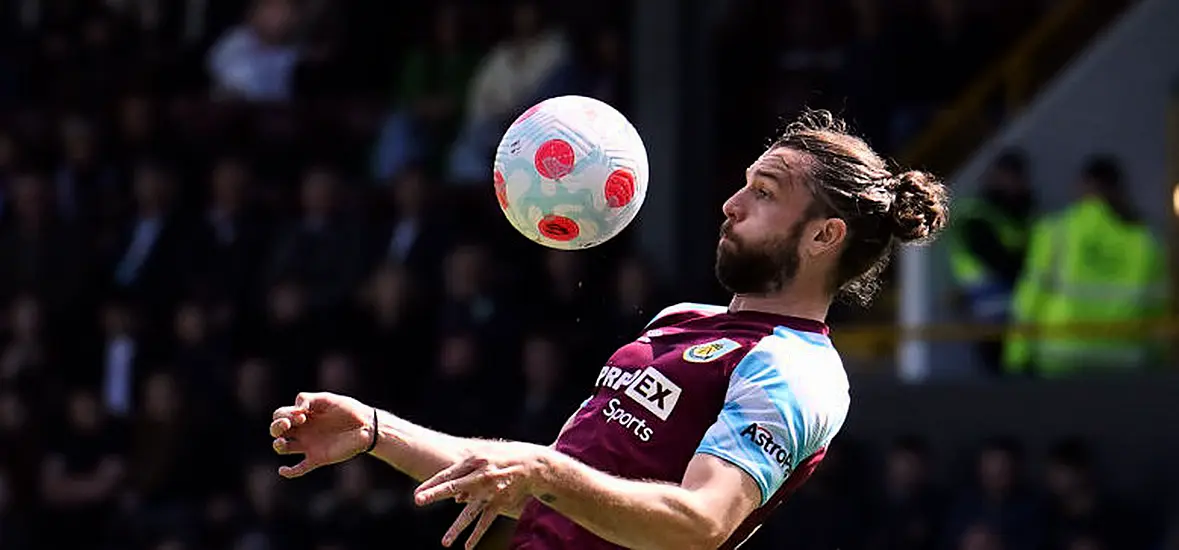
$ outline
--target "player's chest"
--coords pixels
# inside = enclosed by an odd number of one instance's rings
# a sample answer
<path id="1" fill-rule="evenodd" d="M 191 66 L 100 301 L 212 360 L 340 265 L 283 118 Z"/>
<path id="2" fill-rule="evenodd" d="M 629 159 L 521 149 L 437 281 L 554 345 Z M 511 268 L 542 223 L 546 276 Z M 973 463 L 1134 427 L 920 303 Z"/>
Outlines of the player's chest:
<path id="1" fill-rule="evenodd" d="M 673 329 L 654 329 L 616 351 L 600 370 L 595 382 L 598 397 L 624 398 L 625 402 L 638 405 L 647 413 L 662 421 L 667 421 L 684 401 L 699 403 L 717 401 L 723 394 L 731 367 L 742 354 L 746 345 L 741 339 L 718 336 L 716 332 Z"/>

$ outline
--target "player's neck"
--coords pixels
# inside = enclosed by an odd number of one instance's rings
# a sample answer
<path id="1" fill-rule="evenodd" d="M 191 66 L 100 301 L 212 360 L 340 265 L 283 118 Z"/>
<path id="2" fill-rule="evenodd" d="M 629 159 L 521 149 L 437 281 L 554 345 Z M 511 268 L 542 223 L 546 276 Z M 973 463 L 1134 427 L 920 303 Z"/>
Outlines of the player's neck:
<path id="1" fill-rule="evenodd" d="M 734 312 L 739 311 L 758 311 L 825 322 L 831 300 L 822 292 L 806 291 L 793 284 L 773 293 L 763 294 L 735 294 L 730 303 L 729 310 Z"/>

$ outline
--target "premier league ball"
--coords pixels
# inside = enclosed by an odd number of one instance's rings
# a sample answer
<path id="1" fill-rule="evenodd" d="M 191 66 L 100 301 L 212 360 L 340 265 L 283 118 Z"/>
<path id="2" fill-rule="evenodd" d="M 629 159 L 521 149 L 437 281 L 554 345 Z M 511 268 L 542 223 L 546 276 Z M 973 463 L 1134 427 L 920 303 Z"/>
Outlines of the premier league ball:
<path id="1" fill-rule="evenodd" d="M 531 240 L 552 248 L 568 250 L 594 247 L 618 235 L 635 217 L 644 202 L 648 178 L 648 160 L 644 145 L 634 126 L 617 110 L 602 101 L 580 96 L 564 96 L 548 99 L 528 109 L 509 127 L 498 146 L 494 162 L 494 188 L 499 205 L 514 228 Z"/>

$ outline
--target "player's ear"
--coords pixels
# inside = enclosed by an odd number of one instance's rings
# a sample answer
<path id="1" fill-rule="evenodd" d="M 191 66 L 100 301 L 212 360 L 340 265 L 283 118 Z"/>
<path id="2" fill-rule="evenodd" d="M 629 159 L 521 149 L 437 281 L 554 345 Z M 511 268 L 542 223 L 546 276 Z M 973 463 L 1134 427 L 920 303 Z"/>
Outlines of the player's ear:
<path id="1" fill-rule="evenodd" d="M 818 256 L 837 251 L 842 245 L 847 235 L 847 226 L 844 220 L 835 217 L 816 220 L 810 227 L 810 239 L 806 244 L 810 255 Z"/>

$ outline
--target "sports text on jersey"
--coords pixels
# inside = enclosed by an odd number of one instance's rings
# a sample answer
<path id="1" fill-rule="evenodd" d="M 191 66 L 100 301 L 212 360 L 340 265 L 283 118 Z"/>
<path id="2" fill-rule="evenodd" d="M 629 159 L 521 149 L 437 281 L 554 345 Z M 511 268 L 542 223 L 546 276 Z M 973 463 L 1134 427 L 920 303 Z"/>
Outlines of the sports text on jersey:
<path id="1" fill-rule="evenodd" d="M 617 398 L 613 398 L 608 402 L 606 408 L 601 412 L 606 418 L 607 424 L 616 423 L 630 431 L 638 438 L 644 442 L 650 441 L 653 434 L 653 429 L 647 425 L 646 421 L 625 410 L 622 406 L 621 400 Z"/>
<path id="2" fill-rule="evenodd" d="M 766 429 L 755 423 L 751 423 L 742 431 L 740 435 L 748 438 L 765 453 L 776 461 L 783 469 L 788 469 L 791 457 L 790 452 L 774 440 L 773 435 Z"/>
<path id="3" fill-rule="evenodd" d="M 683 390 L 653 367 L 648 367 L 640 371 L 627 372 L 615 367 L 606 366 L 601 370 L 596 385 L 616 390 L 626 386 L 624 394 L 665 422 L 672 412 Z"/>

